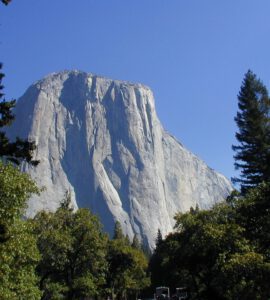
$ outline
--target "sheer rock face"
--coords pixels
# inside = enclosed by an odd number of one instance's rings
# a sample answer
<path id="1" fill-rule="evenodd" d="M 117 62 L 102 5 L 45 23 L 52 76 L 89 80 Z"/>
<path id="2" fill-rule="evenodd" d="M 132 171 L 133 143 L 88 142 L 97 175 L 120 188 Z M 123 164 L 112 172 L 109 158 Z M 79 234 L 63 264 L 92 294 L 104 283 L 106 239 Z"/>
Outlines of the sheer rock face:
<path id="1" fill-rule="evenodd" d="M 232 189 L 230 182 L 223 176 L 210 169 L 206 164 L 186 149 L 173 137 L 164 130 L 157 117 L 155 110 L 153 95 L 150 89 L 144 85 L 111 80 L 81 72 L 74 71 L 52 74 L 31 86 L 18 102 L 15 113 L 17 118 L 8 132 L 10 136 L 27 137 L 37 143 L 35 158 L 41 161 L 37 167 L 26 166 L 22 167 L 41 185 L 47 188 L 39 197 L 34 197 L 29 201 L 28 216 L 32 216 L 41 209 L 56 210 L 68 189 L 71 193 L 74 207 L 88 207 L 100 217 L 106 231 L 112 232 L 115 220 L 119 220 L 125 233 L 132 237 L 136 232 L 152 249 L 158 229 L 165 235 L 173 229 L 174 222 L 173 217 L 177 211 L 185 211 L 197 204 L 202 208 L 208 208 L 225 198 Z"/>

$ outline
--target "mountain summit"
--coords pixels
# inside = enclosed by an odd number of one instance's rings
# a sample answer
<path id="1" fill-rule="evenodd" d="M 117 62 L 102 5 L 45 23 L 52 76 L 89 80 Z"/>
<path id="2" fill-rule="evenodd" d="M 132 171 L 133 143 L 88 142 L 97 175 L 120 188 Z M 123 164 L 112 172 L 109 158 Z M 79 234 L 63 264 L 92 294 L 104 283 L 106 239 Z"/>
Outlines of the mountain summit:
<path id="1" fill-rule="evenodd" d="M 41 161 L 37 168 L 28 165 L 22 166 L 40 186 L 45 186 L 46 190 L 39 197 L 35 196 L 29 200 L 28 216 L 32 216 L 41 209 L 55 210 L 64 197 L 66 191 L 70 191 L 74 207 L 88 207 L 100 217 L 106 231 L 112 233 L 116 219 L 122 224 L 123 231 L 131 238 L 136 234 L 152 249 L 159 228 L 164 235 L 173 230 L 174 222 L 173 216 L 179 211 L 185 211 L 197 205 L 201 208 L 208 208 L 228 195 L 232 189 L 231 183 L 222 175 L 209 168 L 204 162 L 186 149 L 172 136 L 164 130 L 156 114 L 153 95 L 150 89 L 144 85 L 112 80 L 79 71 L 67 71 L 52 74 L 32 85 L 19 100 L 15 110 L 16 118 L 8 133 L 10 137 L 18 136 L 36 141 L 37 147 L 34 158 Z"/>

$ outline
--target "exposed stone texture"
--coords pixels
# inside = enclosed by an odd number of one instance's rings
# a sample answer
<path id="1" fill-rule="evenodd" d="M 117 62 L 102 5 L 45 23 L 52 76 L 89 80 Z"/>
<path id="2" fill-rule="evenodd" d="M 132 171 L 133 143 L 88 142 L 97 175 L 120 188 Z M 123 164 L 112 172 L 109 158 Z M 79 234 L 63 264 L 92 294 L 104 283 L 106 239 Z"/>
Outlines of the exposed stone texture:
<path id="1" fill-rule="evenodd" d="M 206 164 L 186 149 L 173 137 L 164 130 L 157 117 L 155 110 L 153 95 L 150 89 L 143 85 L 111 80 L 90 74 L 76 71 L 68 71 L 50 75 L 30 87 L 18 102 L 16 109 L 16 119 L 9 131 L 10 136 L 30 137 L 38 146 L 34 158 L 40 160 L 38 167 L 24 166 L 25 171 L 31 174 L 38 184 L 47 187 L 40 197 L 34 197 L 29 201 L 28 215 L 32 216 L 41 209 L 55 210 L 64 196 L 66 189 L 71 191 L 74 206 L 91 208 L 93 212 L 100 216 L 106 230 L 112 232 L 115 220 L 120 220 L 125 233 L 132 237 L 136 232 L 152 249 L 158 229 L 165 235 L 172 230 L 174 223 L 173 217 L 177 211 L 185 211 L 197 204 L 202 208 L 207 208 L 226 197 L 232 188 L 230 182 L 223 176 L 210 169 Z"/>

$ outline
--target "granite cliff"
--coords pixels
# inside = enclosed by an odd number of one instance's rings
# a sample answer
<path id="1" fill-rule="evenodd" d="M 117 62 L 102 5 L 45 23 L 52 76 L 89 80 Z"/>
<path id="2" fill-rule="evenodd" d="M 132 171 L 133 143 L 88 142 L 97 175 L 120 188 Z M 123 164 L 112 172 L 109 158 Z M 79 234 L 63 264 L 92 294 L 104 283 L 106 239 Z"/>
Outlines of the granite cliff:
<path id="1" fill-rule="evenodd" d="M 173 217 L 177 211 L 185 211 L 197 204 L 202 208 L 208 208 L 225 198 L 232 189 L 230 182 L 223 176 L 210 168 L 201 160 L 182 146 L 174 137 L 164 130 L 156 114 L 153 95 L 150 89 L 144 85 L 112 80 L 78 71 L 67 71 L 52 74 L 32 85 L 19 100 L 15 109 L 16 119 L 11 128 L 7 129 L 10 136 L 26 137 L 36 142 L 37 146 L 35 157 L 41 163 L 35 168 L 24 164 L 23 169 L 30 174 L 40 186 L 45 186 L 46 190 L 38 197 L 34 197 L 29 201 L 28 216 L 32 216 L 40 209 L 55 210 L 64 196 L 66 190 L 70 190 L 74 207 L 88 207 L 95 213 L 99 215 L 106 231 L 112 232 L 115 220 L 119 220 L 125 233 L 132 238 L 135 232 L 152 248 L 159 228 L 164 235 L 172 230 L 174 223 Z"/>

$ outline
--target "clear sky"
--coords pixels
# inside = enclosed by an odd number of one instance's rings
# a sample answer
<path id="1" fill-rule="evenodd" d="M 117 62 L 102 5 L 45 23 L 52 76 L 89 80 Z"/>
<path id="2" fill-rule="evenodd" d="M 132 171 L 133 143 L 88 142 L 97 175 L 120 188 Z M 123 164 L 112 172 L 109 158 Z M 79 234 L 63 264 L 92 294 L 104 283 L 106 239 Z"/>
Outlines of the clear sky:
<path id="1" fill-rule="evenodd" d="M 165 128 L 190 150 L 199 156 L 211 167 L 230 178 L 235 175 L 231 145 L 235 143 L 234 136 L 236 128 L 233 120 L 237 110 L 237 96 L 244 74 L 250 69 L 257 74 L 269 88 L 270 82 L 270 69 L 269 65 L 270 47 L 270 0 L 264 0 L 135 0 L 19 0 L 13 0 L 9 6 L 0 5 L 0 59 L 4 64 L 4 70 L 6 77 L 4 81 L 6 98 L 19 98 L 30 84 L 52 72 L 68 69 L 77 69 L 116 79 L 140 82 L 150 86 L 154 93 L 158 115 Z"/>

